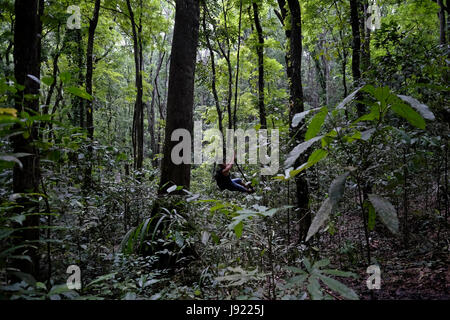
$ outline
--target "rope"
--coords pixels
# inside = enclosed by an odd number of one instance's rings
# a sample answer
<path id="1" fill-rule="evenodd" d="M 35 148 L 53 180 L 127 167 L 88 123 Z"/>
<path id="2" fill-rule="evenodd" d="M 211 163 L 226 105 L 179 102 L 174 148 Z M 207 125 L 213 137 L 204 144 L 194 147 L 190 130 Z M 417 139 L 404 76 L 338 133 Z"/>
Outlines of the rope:
<path id="1" fill-rule="evenodd" d="M 246 182 L 249 182 L 246 178 L 244 174 L 239 166 L 237 162 L 236 163 L 235 162 L 236 166 L 240 172 L 242 176 Z"/>

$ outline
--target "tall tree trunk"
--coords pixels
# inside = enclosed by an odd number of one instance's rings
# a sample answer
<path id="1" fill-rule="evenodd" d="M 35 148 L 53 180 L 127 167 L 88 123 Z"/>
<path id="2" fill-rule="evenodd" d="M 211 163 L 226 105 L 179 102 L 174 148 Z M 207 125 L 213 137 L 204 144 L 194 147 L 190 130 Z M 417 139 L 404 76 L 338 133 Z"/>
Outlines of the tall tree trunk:
<path id="1" fill-rule="evenodd" d="M 303 93 L 302 80 L 301 76 L 302 72 L 302 66 L 301 62 L 302 56 L 302 39 L 301 16 L 301 8 L 298 0 L 288 0 L 288 4 L 291 15 L 291 27 L 290 50 L 291 71 L 290 86 L 290 101 L 289 120 L 291 125 L 294 114 L 304 112 Z M 300 219 L 299 230 L 299 241 L 305 239 L 311 222 L 311 217 L 308 205 L 309 201 L 309 195 L 308 184 L 304 175 L 299 175 L 295 177 L 296 189 L 296 193 L 298 212 L 298 218 Z M 303 142 L 304 138 L 304 132 L 295 135 L 295 130 L 290 126 L 290 133 L 291 137 L 295 137 L 295 143 Z M 305 156 L 300 158 L 297 164 L 305 160 Z M 301 124 L 297 127 L 301 128 Z"/>
<path id="2" fill-rule="evenodd" d="M 81 88 L 85 81 L 83 72 L 84 68 L 84 64 L 83 57 L 84 51 L 83 47 L 82 34 L 80 29 L 75 29 L 74 32 L 77 45 L 77 52 L 76 56 L 78 69 L 78 84 Z M 80 128 L 85 128 L 85 100 L 77 96 L 75 99 L 75 103 L 74 120 L 79 122 L 74 124 L 82 127 Z"/>
<path id="3" fill-rule="evenodd" d="M 226 52 L 219 43 L 219 47 L 227 63 L 228 79 L 227 105 L 228 121 L 228 128 L 231 129 L 233 128 L 233 121 L 231 105 L 232 99 L 232 80 L 233 82 L 232 68 L 230 54 L 231 48 L 229 34 L 227 19 L 227 9 L 224 0 L 222 0 L 222 10 L 224 18 L 225 35 L 226 41 Z"/>
<path id="4" fill-rule="evenodd" d="M 261 128 L 267 128 L 265 107 L 264 102 L 264 39 L 263 32 L 259 17 L 259 13 L 258 4 L 255 2 L 253 2 L 254 19 L 255 27 L 257 31 L 258 39 L 258 44 L 256 48 L 258 59 L 258 107 L 259 111 Z"/>
<path id="5" fill-rule="evenodd" d="M 86 92 L 91 95 L 93 94 L 92 84 L 93 72 L 93 52 L 94 44 L 95 32 L 98 22 L 99 16 L 100 4 L 101 0 L 96 0 L 92 19 L 89 24 L 88 42 L 87 46 L 86 63 Z M 88 101 L 86 108 L 86 124 L 89 140 L 90 138 L 90 143 L 88 147 L 87 166 L 85 170 L 84 185 L 84 190 L 91 188 L 92 184 L 92 157 L 93 149 L 92 145 L 93 141 L 94 131 L 93 115 L 94 111 L 94 101 Z"/>
<path id="6" fill-rule="evenodd" d="M 362 37 L 361 56 L 361 72 L 364 74 L 369 69 L 370 65 L 370 40 L 371 30 L 367 26 L 366 22 L 372 14 L 372 12 L 369 12 L 368 9 L 369 5 L 367 0 L 363 0 L 361 8 L 364 16 L 360 20 L 360 30 L 362 30 L 361 39 Z"/>
<path id="7" fill-rule="evenodd" d="M 223 119 L 223 115 L 218 96 L 216 85 L 216 72 L 215 57 L 209 35 L 209 31 L 206 26 L 206 14 L 207 10 L 205 1 L 203 4 L 205 8 L 203 16 L 202 24 L 205 36 L 206 42 L 207 47 L 209 51 L 211 62 L 211 67 L 212 77 L 211 82 L 212 90 L 216 108 L 216 110 L 218 117 L 218 124 L 220 132 L 224 134 L 222 119 Z"/>
<path id="8" fill-rule="evenodd" d="M 237 104 L 239 77 L 240 55 L 241 34 L 242 16 L 242 0 L 240 0 L 239 11 L 238 33 L 238 40 L 237 55 L 236 70 L 235 85 L 234 100 L 233 121 L 233 128 L 236 129 L 237 117 Z"/>
<path id="9" fill-rule="evenodd" d="M 280 9 L 280 11 L 277 15 L 280 21 L 284 28 L 286 39 L 286 41 L 290 41 L 291 32 L 290 28 L 286 27 L 286 23 L 285 21 L 287 17 L 287 13 L 286 4 L 285 0 L 278 0 L 278 4 Z M 292 70 L 292 66 L 290 60 L 290 50 L 286 49 L 285 59 L 286 69 L 287 75 L 289 79 L 291 78 Z"/>
<path id="10" fill-rule="evenodd" d="M 137 92 L 136 97 L 133 120 L 133 127 L 132 131 L 134 160 L 134 169 L 138 170 L 142 169 L 143 163 L 143 97 L 142 74 L 142 56 L 141 30 L 142 26 L 136 26 L 136 22 L 133 10 L 131 6 L 130 0 L 127 0 L 127 6 L 129 13 L 130 21 L 132 28 L 133 46 L 135 65 L 135 83 Z"/>
<path id="11" fill-rule="evenodd" d="M 18 111 L 30 109 L 35 112 L 39 112 L 39 99 L 24 99 L 23 95 L 28 94 L 39 95 L 39 83 L 32 79 L 29 75 L 40 78 L 40 37 L 41 25 L 39 13 L 44 12 L 39 6 L 43 1 L 35 0 L 15 0 L 14 63 L 14 73 L 17 83 L 26 87 L 16 98 L 15 107 Z M 13 170 L 13 193 L 29 193 L 38 192 L 39 184 L 39 162 L 38 151 L 33 143 L 38 136 L 37 131 L 39 126 L 33 125 L 31 129 L 30 135 L 27 139 L 22 135 L 15 135 L 12 139 L 13 148 L 15 153 L 27 153 L 31 155 L 20 158 L 23 167 L 15 166 Z M 28 215 L 22 226 L 31 228 L 23 231 L 19 234 L 24 241 L 39 241 L 39 229 L 33 227 L 39 226 L 39 215 Z M 37 276 L 39 271 L 39 257 L 37 249 L 29 248 L 27 255 L 31 257 L 31 263 L 26 260 L 18 260 L 16 267 L 22 271 Z M 22 207 L 21 213 L 39 213 L 39 206 L 29 196 L 17 200 Z M 34 247 L 38 243 L 33 243 Z"/>
<path id="12" fill-rule="evenodd" d="M 358 15 L 359 8 L 359 0 L 350 0 L 350 16 L 352 32 L 352 73 L 354 85 L 356 87 L 360 85 L 361 76 L 360 65 L 361 39 L 360 37 L 359 14 Z M 364 108 L 362 104 L 358 103 L 357 106 L 358 117 L 363 116 Z"/>
<path id="13" fill-rule="evenodd" d="M 190 132 L 192 137 L 193 125 L 194 79 L 195 74 L 196 54 L 198 41 L 200 8 L 199 7 L 199 0 L 176 0 L 175 22 L 172 45 L 170 67 L 166 122 L 164 150 L 164 157 L 162 161 L 160 185 L 159 193 L 165 193 L 168 187 L 174 184 L 183 186 L 185 188 L 189 189 L 190 185 L 190 173 L 191 165 L 183 163 L 177 165 L 172 162 L 171 157 L 172 148 L 179 142 L 170 140 L 173 131 L 180 128 L 184 128 Z"/>
<path id="14" fill-rule="evenodd" d="M 56 40 L 57 42 L 55 50 L 53 53 L 52 57 L 53 61 L 52 66 L 52 76 L 54 80 L 50 86 L 49 90 L 46 97 L 44 106 L 42 111 L 44 115 L 47 115 L 49 111 L 49 106 L 51 102 L 52 97 L 57 84 L 57 76 L 59 71 L 58 68 L 58 61 L 62 51 L 60 47 L 59 48 L 60 42 L 60 29 L 61 25 L 59 23 L 57 28 L 56 35 Z M 47 125 L 44 122 L 42 125 L 41 123 L 41 128 L 43 128 Z"/>
<path id="15" fill-rule="evenodd" d="M 156 101 L 158 98 L 159 93 L 158 92 L 158 77 L 162 67 L 162 64 L 164 60 L 166 52 L 160 52 L 157 65 L 155 76 L 153 83 L 152 98 L 150 105 L 148 109 L 148 118 L 149 124 L 148 129 L 150 137 L 150 143 L 152 158 L 152 165 L 157 168 L 158 162 L 155 158 L 156 154 L 159 153 L 158 149 L 158 145 L 156 131 L 156 114 L 155 109 Z M 165 36 L 164 39 L 165 41 Z"/>

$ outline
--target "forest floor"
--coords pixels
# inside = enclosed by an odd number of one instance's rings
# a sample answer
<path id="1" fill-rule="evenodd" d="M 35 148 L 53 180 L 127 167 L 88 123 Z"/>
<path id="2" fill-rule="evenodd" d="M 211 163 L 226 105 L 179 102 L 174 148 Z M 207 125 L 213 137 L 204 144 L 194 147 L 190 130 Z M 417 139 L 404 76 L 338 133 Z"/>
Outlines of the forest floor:
<path id="1" fill-rule="evenodd" d="M 376 228 L 379 232 L 370 232 L 370 245 L 372 261 L 376 260 L 380 266 L 381 272 L 381 290 L 367 290 L 366 279 L 370 276 L 366 272 L 367 252 L 364 246 L 353 246 L 348 244 L 365 243 L 363 232 L 351 232 L 342 225 L 338 226 L 338 242 L 334 236 L 323 237 L 322 245 L 327 255 L 333 260 L 338 262 L 341 268 L 348 269 L 358 274 L 359 279 L 347 278 L 340 280 L 359 293 L 361 299 L 398 300 L 420 299 L 433 300 L 446 300 L 450 299 L 449 245 L 450 241 L 449 223 L 445 224 L 444 219 L 421 216 L 411 218 L 408 242 L 406 246 L 403 238 L 391 236 L 387 230 L 383 230 L 383 226 L 377 223 Z M 361 226 L 361 221 L 358 215 L 347 215 L 346 220 L 347 226 Z M 345 243 L 339 239 L 346 238 Z"/>

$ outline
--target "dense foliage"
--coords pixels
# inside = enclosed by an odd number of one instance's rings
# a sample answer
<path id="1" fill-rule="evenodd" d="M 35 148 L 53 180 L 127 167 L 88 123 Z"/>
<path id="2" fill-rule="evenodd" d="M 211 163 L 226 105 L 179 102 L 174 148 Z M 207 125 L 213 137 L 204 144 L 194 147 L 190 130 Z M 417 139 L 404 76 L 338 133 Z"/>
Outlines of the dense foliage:
<path id="1" fill-rule="evenodd" d="M 188 0 L 200 8 L 196 27 L 199 42 L 182 48 L 173 44 L 175 19 L 193 8 L 171 0 L 33 0 L 38 14 L 39 41 L 23 48 L 23 14 L 16 10 L 24 0 L 0 0 L 0 299 L 400 299 L 411 298 L 448 299 L 449 207 L 448 175 L 449 123 L 449 1 L 440 0 L 286 0 Z M 215 165 L 204 163 L 181 168 L 188 182 L 168 184 L 168 173 L 176 167 L 161 167 L 171 155 L 164 150 L 166 126 L 182 115 L 191 121 L 201 121 L 204 130 L 233 128 L 279 130 L 281 166 L 276 175 L 261 176 L 262 164 L 242 164 L 232 174 L 252 182 L 257 192 L 248 194 L 219 190 L 213 177 Z M 173 113 L 175 94 L 190 94 L 169 81 L 193 69 L 185 64 L 170 68 L 175 61 L 173 47 L 196 51 L 192 114 L 182 105 Z M 20 72 L 18 62 L 33 50 L 38 53 L 38 72 Z M 365 285 L 370 264 L 381 267 L 381 290 L 371 290 Z M 81 269 L 81 288 L 68 288 L 71 264 Z M 365 22 L 378 11 L 380 25 L 370 30 Z M 70 5 L 79 9 L 80 27 L 73 27 L 75 11 L 67 10 Z"/>

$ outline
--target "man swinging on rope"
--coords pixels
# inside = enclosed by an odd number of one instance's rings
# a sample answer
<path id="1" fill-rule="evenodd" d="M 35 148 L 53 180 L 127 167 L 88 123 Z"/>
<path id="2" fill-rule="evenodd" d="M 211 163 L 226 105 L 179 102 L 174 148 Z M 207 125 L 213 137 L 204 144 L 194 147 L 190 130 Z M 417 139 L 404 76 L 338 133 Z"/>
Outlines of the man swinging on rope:
<path id="1" fill-rule="evenodd" d="M 234 158 L 231 163 L 227 164 L 226 163 L 220 164 L 218 169 L 215 174 L 215 177 L 217 184 L 222 191 L 226 189 L 232 191 L 237 191 L 247 193 L 253 193 L 254 191 L 253 187 L 251 186 L 249 182 L 245 184 L 240 178 L 231 179 L 230 172 L 236 158 L 236 152 Z"/>

